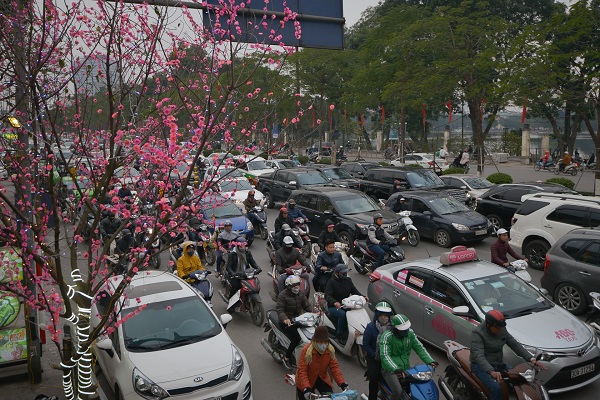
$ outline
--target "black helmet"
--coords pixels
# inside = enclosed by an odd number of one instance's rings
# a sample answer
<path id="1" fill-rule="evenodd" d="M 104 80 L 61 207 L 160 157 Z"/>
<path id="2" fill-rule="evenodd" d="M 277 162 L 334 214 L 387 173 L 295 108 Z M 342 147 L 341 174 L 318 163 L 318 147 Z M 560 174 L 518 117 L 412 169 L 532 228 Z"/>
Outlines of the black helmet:
<path id="1" fill-rule="evenodd" d="M 504 317 L 503 313 L 497 310 L 492 310 L 485 315 L 485 323 L 489 325 L 500 327 L 505 327 L 506 325 L 505 317 Z"/>
<path id="2" fill-rule="evenodd" d="M 122 231 L 122 235 L 125 236 L 130 236 L 132 234 L 130 230 L 126 228 L 127 229 L 123 229 Z"/>
<path id="3" fill-rule="evenodd" d="M 375 221 L 380 218 L 383 218 L 383 215 L 381 213 L 377 213 L 373 216 L 373 220 Z"/>

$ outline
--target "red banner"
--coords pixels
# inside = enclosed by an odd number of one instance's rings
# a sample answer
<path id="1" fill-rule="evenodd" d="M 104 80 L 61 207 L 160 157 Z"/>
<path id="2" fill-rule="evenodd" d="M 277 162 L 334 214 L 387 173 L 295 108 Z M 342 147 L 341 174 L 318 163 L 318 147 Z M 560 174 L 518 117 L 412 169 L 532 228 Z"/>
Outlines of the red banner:
<path id="1" fill-rule="evenodd" d="M 382 125 L 382 129 L 383 129 L 385 121 L 385 112 L 384 105 L 382 105 L 381 108 L 381 115 Z"/>
<path id="2" fill-rule="evenodd" d="M 449 111 L 449 123 L 451 123 L 452 122 L 453 114 L 452 104 L 451 101 L 448 101 L 446 105 Z"/>
<path id="3" fill-rule="evenodd" d="M 423 103 L 422 110 L 423 122 L 423 126 L 426 127 L 427 121 L 427 114 L 426 107 L 427 107 L 426 103 Z"/>
<path id="4" fill-rule="evenodd" d="M 527 115 L 527 113 L 526 98 L 524 98 L 522 114 L 522 118 L 521 120 L 522 124 L 524 123 Z"/>

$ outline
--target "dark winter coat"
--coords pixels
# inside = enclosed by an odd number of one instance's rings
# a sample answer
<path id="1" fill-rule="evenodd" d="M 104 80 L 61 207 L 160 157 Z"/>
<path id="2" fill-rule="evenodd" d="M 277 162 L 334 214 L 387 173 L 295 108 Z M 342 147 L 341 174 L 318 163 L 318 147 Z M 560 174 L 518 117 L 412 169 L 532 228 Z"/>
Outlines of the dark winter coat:
<path id="1" fill-rule="evenodd" d="M 297 294 L 292 293 L 290 289 L 288 287 L 278 295 L 276 306 L 276 310 L 280 323 L 287 319 L 291 319 L 301 315 L 303 311 L 307 312 L 311 311 L 311 306 L 304 293 L 301 292 Z"/>

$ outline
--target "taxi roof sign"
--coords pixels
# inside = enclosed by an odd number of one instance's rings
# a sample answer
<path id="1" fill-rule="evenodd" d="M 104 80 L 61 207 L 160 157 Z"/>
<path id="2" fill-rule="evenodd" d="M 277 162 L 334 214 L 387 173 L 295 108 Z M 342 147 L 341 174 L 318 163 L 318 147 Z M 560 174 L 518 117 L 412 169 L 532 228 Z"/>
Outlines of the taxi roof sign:
<path id="1" fill-rule="evenodd" d="M 440 261 L 442 265 L 448 266 L 459 263 L 476 260 L 478 259 L 477 254 L 474 248 L 468 248 L 464 246 L 455 246 L 448 252 L 443 253 L 440 257 Z"/>

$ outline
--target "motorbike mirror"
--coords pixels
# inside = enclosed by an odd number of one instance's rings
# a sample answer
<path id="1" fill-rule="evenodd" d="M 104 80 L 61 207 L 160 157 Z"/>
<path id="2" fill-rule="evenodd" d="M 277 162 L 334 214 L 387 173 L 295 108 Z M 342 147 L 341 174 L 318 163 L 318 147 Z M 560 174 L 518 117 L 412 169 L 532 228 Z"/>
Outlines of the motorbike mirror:
<path id="1" fill-rule="evenodd" d="M 233 318 L 232 317 L 230 314 L 224 314 L 220 315 L 220 321 L 223 326 L 226 327 L 228 323 L 232 321 Z"/>

